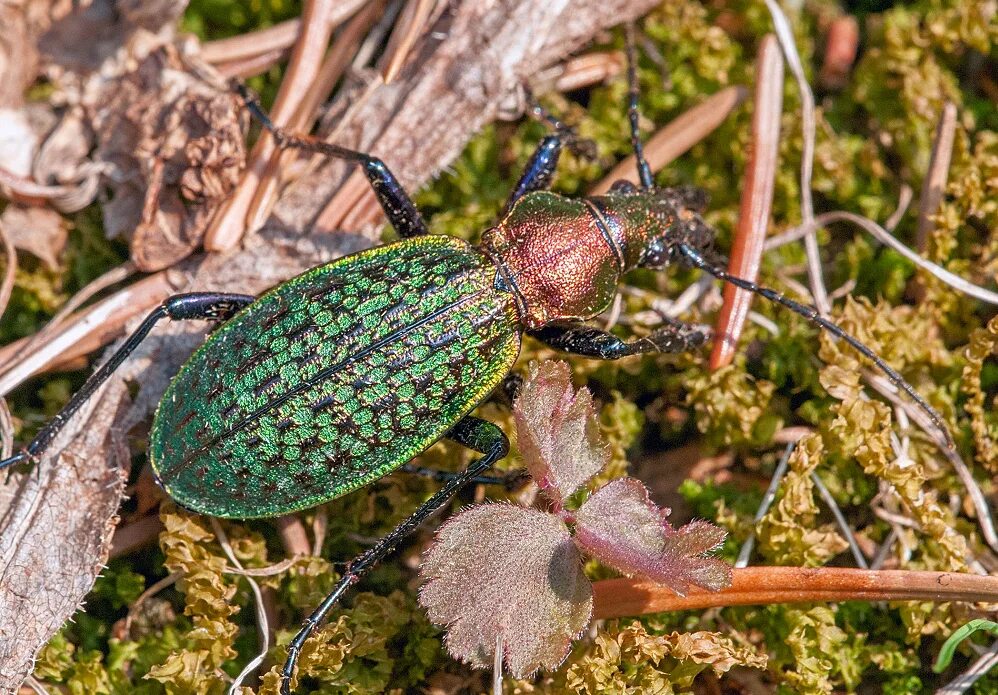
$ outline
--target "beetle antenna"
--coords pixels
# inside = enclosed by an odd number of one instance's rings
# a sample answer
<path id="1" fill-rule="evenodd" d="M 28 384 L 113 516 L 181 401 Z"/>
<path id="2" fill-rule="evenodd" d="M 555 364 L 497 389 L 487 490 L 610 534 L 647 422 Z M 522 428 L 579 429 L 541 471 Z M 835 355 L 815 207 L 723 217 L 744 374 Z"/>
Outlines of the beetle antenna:
<path id="1" fill-rule="evenodd" d="M 650 189 L 654 186 L 652 174 L 648 163 L 645 157 L 639 130 L 640 113 L 639 108 L 639 88 L 637 76 L 637 55 L 635 37 L 635 29 L 632 21 L 626 24 L 626 47 L 628 67 L 628 116 L 630 124 L 631 137 L 641 188 Z"/>
<path id="2" fill-rule="evenodd" d="M 774 290 L 730 274 L 724 270 L 713 265 L 704 258 L 701 253 L 686 243 L 679 243 L 678 249 L 692 265 L 710 274 L 739 288 L 758 294 L 775 303 L 779 304 L 804 317 L 844 341 L 861 354 L 869 359 L 887 376 L 891 383 L 904 392 L 926 413 L 941 434 L 948 448 L 955 449 L 955 444 L 941 414 L 934 408 L 894 369 L 866 345 L 848 333 L 838 325 L 820 315 L 817 309 L 797 302 Z"/>

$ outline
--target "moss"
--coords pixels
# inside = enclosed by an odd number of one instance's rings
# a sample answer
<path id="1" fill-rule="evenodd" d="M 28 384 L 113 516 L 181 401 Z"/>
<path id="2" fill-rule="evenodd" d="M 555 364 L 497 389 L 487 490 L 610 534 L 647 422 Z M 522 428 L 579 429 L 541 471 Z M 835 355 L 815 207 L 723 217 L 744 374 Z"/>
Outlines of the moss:
<path id="1" fill-rule="evenodd" d="M 880 543 L 891 528 L 868 512 L 874 497 L 886 498 L 918 528 L 901 530 L 907 568 L 961 570 L 981 542 L 972 519 L 960 507 L 962 486 L 926 438 L 913 433 L 905 461 L 894 452 L 895 413 L 884 401 L 861 396 L 859 370 L 870 366 L 798 317 L 758 302 L 753 308 L 779 326 L 778 336 L 749 323 L 735 364 L 709 373 L 704 352 L 618 361 L 572 360 L 574 382 L 589 385 L 601 405 L 601 426 L 612 445 L 611 477 L 622 475 L 636 456 L 694 443 L 705 453 L 735 451 L 724 480 L 690 479 L 679 486 L 692 514 L 717 520 L 731 532 L 722 554 L 731 560 L 753 529 L 758 534 L 756 554 L 766 562 L 817 565 L 837 561 L 845 545 L 812 487 L 811 472 L 820 475 L 859 534 Z M 817 212 L 843 208 L 882 221 L 895 210 L 902 187 L 921 190 L 940 109 L 948 99 L 960 108 L 946 195 L 933 217 L 925 255 L 954 272 L 991 287 L 998 264 L 998 111 L 973 79 L 974 62 L 994 59 L 995 26 L 973 0 L 917 0 L 913 3 L 866 3 L 860 12 L 862 51 L 845 89 L 818 92 L 813 188 Z M 733 608 L 609 623 L 579 643 L 561 671 L 507 685 L 507 692 L 676 692 L 725 658 L 748 664 L 768 653 L 769 676 L 785 692 L 815 693 L 880 685 L 884 693 L 931 692 L 941 683 L 918 648 L 925 636 L 948 633 L 959 621 L 959 608 L 912 601 L 883 610 L 864 604 Z M 225 571 L 228 562 L 206 521 L 166 507 L 161 552 L 136 553 L 111 563 L 80 615 L 39 654 L 35 676 L 71 693 L 219 693 L 259 649 L 252 595 L 245 580 Z M 852 283 L 854 299 L 835 302 L 835 320 L 873 347 L 939 409 L 955 432 L 965 461 L 995 473 L 995 320 L 978 302 L 959 295 L 853 228 L 837 225 L 818 233 L 829 287 Z M 305 648 L 301 681 L 324 693 L 418 692 L 429 688 L 484 690 L 486 681 L 443 658 L 440 636 L 413 602 L 413 567 L 427 537 L 422 533 L 369 576 Z M 725 86 L 751 83 L 757 42 L 772 26 L 761 0 L 665 2 L 642 23 L 649 48 L 641 57 L 642 130 L 646 135 Z M 261 672 L 247 681 L 253 692 L 275 692 L 275 669 L 296 626 L 330 589 L 344 560 L 356 556 L 432 494 L 434 483 L 403 473 L 300 516 L 308 529 L 325 526 L 322 558 L 300 557 L 281 573 L 259 579 L 272 605 L 278 640 Z M 545 127 L 526 121 L 487 126 L 438 180 L 416 195 L 435 232 L 473 240 L 494 220 Z M 73 216 L 73 231 L 58 271 L 24 259 L 0 332 L 3 343 L 35 332 L 80 286 L 124 259 L 124 247 L 104 239 L 97 206 Z M 729 248 L 750 141 L 751 106 L 743 104 L 712 134 L 655 177 L 661 185 L 697 184 L 712 197 L 707 219 L 719 229 L 718 248 Z M 630 149 L 622 79 L 580 95 L 540 95 L 544 103 L 599 146 L 595 162 L 565 153 L 555 185 L 560 192 L 582 193 Z M 234 35 L 299 14 L 300 3 L 277 0 L 240 4 L 195 0 L 185 14 L 183 27 L 210 39 Z M 798 162 L 803 148 L 796 89 L 787 76 L 772 226 L 774 234 L 800 222 Z M 23 439 L 66 400 L 81 380 L 76 376 L 39 379 L 12 399 Z M 677 267 L 668 273 L 634 272 L 621 312 L 627 317 L 654 317 L 653 300 L 681 292 L 697 274 Z M 286 556 L 271 523 L 225 524 L 235 551 L 245 566 L 264 567 Z M 752 520 L 780 450 L 772 436 L 783 424 L 815 429 L 798 447 L 773 508 L 756 527 Z M 824 25 L 813 3 L 790 19 L 810 79 L 820 65 Z M 761 280 L 788 294 L 805 256 L 796 244 L 766 254 Z M 420 456 L 421 464 L 455 471 L 472 455 L 445 441 Z M 124 620 L 140 592 L 171 572 L 178 584 L 144 600 L 125 632 Z M 719 659 L 709 663 L 682 649 L 682 632 L 699 634 Z M 477 412 L 511 431 L 508 408 L 492 402 Z M 282 73 L 277 68 L 251 85 L 269 101 Z M 647 334 L 648 323 L 621 321 L 612 330 L 624 338 Z M 911 244 L 917 223 L 912 212 L 902 218 L 894 234 Z M 521 359 L 547 358 L 554 353 L 528 338 Z M 830 0 L 818 4 L 827 18 L 847 9 Z M 993 692 L 996 681 L 993 675 L 979 682 L 976 692 Z M 622 35 L 606 35 L 606 47 L 622 47 Z M 685 318 L 710 322 L 695 308 Z"/>

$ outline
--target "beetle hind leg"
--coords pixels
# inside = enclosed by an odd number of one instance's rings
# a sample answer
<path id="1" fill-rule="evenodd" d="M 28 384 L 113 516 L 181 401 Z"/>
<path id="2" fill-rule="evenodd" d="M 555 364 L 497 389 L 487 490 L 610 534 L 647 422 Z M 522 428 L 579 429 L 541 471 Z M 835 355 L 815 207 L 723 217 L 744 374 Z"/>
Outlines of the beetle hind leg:
<path id="1" fill-rule="evenodd" d="M 381 159 L 368 154 L 335 145 L 309 136 L 292 133 L 274 124 L 263 110 L 255 97 L 239 81 L 234 81 L 233 86 L 243 99 L 248 110 L 273 137 L 280 148 L 297 149 L 342 159 L 360 164 L 370 183 L 384 213 L 400 237 L 407 238 L 429 234 L 427 225 L 413 202 L 393 173 Z"/>
<path id="2" fill-rule="evenodd" d="M 505 457 L 509 449 L 508 439 L 499 427 L 491 423 L 472 416 L 466 416 L 446 434 L 448 438 L 483 454 L 464 471 L 445 483 L 443 487 L 379 542 L 350 563 L 333 590 L 307 619 L 288 647 L 288 656 L 281 673 L 280 691 L 281 695 L 290 695 L 292 678 L 302 646 L 332 608 L 340 600 L 347 590 L 378 562 L 394 550 L 399 543 L 413 532 L 429 517 L 445 505 L 454 494 L 467 483 L 486 472 L 495 462 Z"/>
<path id="3" fill-rule="evenodd" d="M 225 321 L 240 309 L 255 300 L 254 296 L 238 294 L 202 292 L 176 295 L 167 299 L 158 307 L 151 312 L 106 363 L 93 373 L 54 418 L 40 430 L 32 442 L 20 452 L 0 462 L 0 469 L 32 460 L 44 453 L 50 444 L 70 419 L 139 345 L 161 319 L 166 318 L 176 321 L 196 319 L 212 321 Z"/>

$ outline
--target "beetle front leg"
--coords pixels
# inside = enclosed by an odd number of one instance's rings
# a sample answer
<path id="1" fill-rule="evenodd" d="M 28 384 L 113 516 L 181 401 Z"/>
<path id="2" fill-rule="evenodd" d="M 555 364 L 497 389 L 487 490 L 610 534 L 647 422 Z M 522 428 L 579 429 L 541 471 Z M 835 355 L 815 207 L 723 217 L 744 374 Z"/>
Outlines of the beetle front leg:
<path id="1" fill-rule="evenodd" d="M 72 416 L 110 377 L 113 373 L 147 336 L 152 329 L 161 319 L 166 318 L 176 321 L 196 319 L 214 321 L 224 321 L 256 299 L 251 295 L 205 292 L 181 294 L 170 297 L 150 313 L 106 363 L 93 373 L 54 418 L 40 430 L 32 442 L 20 452 L 0 462 L 0 469 L 30 460 L 42 454 Z"/>
<path id="2" fill-rule="evenodd" d="M 556 133 L 546 136 L 537 147 L 527 164 L 524 171 L 509 198 L 504 208 L 503 215 L 509 212 L 517 201 L 524 195 L 534 191 L 547 189 L 550 185 L 556 168 L 563 144 L 562 136 Z"/>
<path id="3" fill-rule="evenodd" d="M 506 456 L 510 445 L 505 434 L 494 424 L 472 416 L 466 416 L 447 433 L 446 437 L 483 454 L 481 458 L 473 462 L 458 476 L 446 482 L 442 488 L 416 510 L 413 514 L 367 551 L 351 562 L 332 591 L 320 605 L 304 622 L 302 627 L 288 645 L 288 657 L 281 672 L 280 695 L 291 695 L 291 681 L 302 646 L 331 609 L 342 597 L 346 591 L 377 563 L 396 548 L 399 543 L 413 532 L 429 517 L 445 505 L 452 496 L 463 486 L 484 473 L 496 462 Z"/>
<path id="4" fill-rule="evenodd" d="M 613 360 L 632 355 L 651 352 L 666 353 L 675 353 L 689 351 L 703 344 L 707 337 L 707 329 L 674 321 L 646 336 L 628 342 L 606 331 L 584 324 L 553 324 L 529 331 L 529 335 L 559 350 L 582 356 L 606 360 Z"/>

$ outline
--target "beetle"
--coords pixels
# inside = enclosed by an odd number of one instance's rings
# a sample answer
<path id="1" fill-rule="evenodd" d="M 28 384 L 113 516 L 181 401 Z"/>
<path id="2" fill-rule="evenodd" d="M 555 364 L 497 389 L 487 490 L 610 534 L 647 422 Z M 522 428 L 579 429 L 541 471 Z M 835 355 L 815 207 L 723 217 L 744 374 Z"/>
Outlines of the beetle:
<path id="1" fill-rule="evenodd" d="M 162 319 L 215 321 L 222 324 L 190 357 L 169 385 L 154 415 L 148 456 L 158 482 L 180 505 L 197 512 L 227 518 L 272 517 L 306 509 L 349 493 L 396 470 L 443 437 L 482 454 L 462 472 L 445 477 L 442 487 L 395 529 L 348 565 L 338 583 L 290 642 L 280 690 L 287 694 L 301 646 L 349 587 L 467 483 L 478 478 L 509 451 L 508 439 L 497 426 L 469 414 L 500 384 L 516 362 L 525 333 L 567 353 L 608 360 L 644 353 L 688 351 L 706 342 L 702 328 L 671 321 L 644 338 L 628 341 L 584 323 L 609 307 L 622 276 L 635 268 L 659 269 L 680 261 L 783 305 L 836 335 L 869 358 L 918 404 L 948 437 L 940 416 L 902 377 L 866 346 L 813 309 L 721 269 L 711 250 L 715 232 L 701 219 L 706 197 L 693 188 L 656 188 L 641 147 L 633 41 L 628 40 L 629 119 L 641 186 L 621 180 L 605 195 L 571 198 L 547 191 L 568 133 L 561 129 L 543 139 L 531 157 L 497 224 L 484 233 L 478 246 L 451 237 L 430 235 L 424 219 L 388 167 L 375 156 L 286 132 L 275 126 L 247 92 L 240 87 L 248 108 L 283 148 L 303 149 L 360 164 L 400 241 L 350 255 L 303 273 L 260 296 L 204 292 L 176 295 L 157 307 L 23 450 L 0 463 L 0 468 L 31 460 L 43 453 L 59 431 Z"/>

